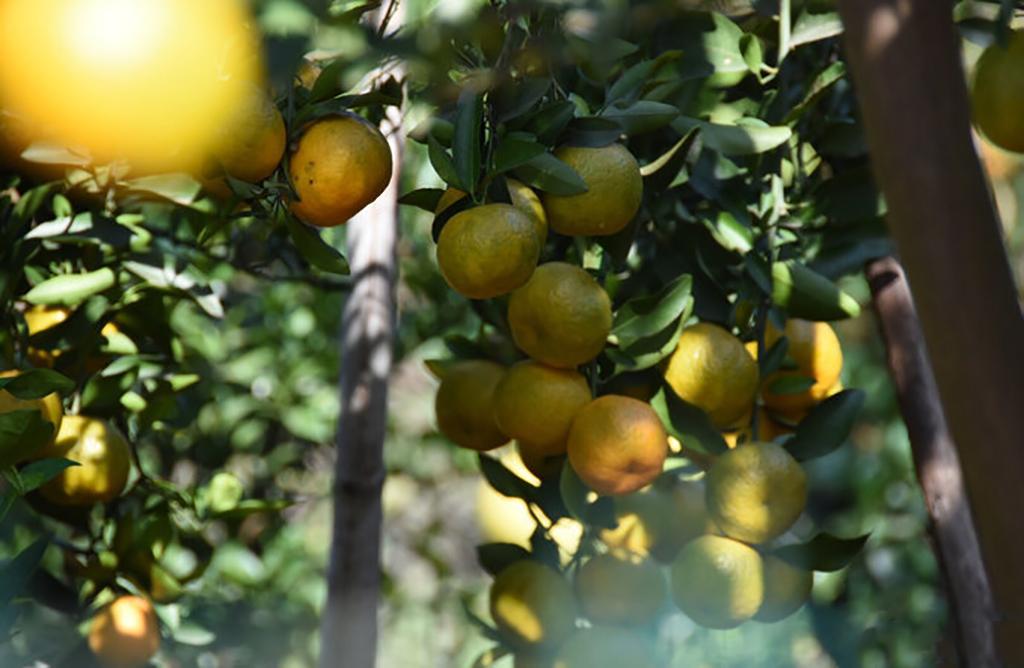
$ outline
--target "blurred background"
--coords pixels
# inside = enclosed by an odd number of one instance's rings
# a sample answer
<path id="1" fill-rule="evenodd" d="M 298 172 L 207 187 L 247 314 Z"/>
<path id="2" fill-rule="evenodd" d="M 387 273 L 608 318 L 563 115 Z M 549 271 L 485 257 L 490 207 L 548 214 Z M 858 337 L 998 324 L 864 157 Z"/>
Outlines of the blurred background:
<path id="1" fill-rule="evenodd" d="M 311 283 L 261 281 L 224 263 L 211 272 L 226 313 L 215 329 L 195 303 L 181 302 L 172 314 L 172 326 L 183 342 L 185 366 L 203 380 L 187 397 L 199 417 L 174 435 L 173 449 L 143 449 L 144 463 L 178 485 L 205 485 L 212 470 L 229 470 L 245 485 L 247 495 L 295 502 L 278 516 L 257 513 L 235 527 L 208 530 L 220 548 L 204 575 L 187 586 L 190 595 L 162 612 L 183 618 L 161 656 L 162 665 L 213 668 L 260 666 L 303 667 L 316 665 L 319 617 L 325 600 L 324 570 L 329 547 L 332 440 L 338 415 L 338 331 L 344 292 Z M 678 642 L 677 666 L 820 666 L 913 667 L 935 664 L 942 647 L 947 611 L 938 568 L 928 540 L 926 510 L 915 480 L 909 447 L 884 364 L 884 353 L 870 308 L 858 318 L 837 325 L 845 356 L 843 385 L 865 389 L 869 399 L 851 445 L 811 464 L 812 506 L 835 512 L 834 524 L 823 528 L 840 535 L 873 534 L 861 556 L 841 572 L 817 574 L 812 604 L 785 622 L 769 626 L 750 624 L 729 632 L 705 632 L 678 615 L 665 619 L 663 633 Z M 398 357 L 391 382 L 391 417 L 385 456 L 389 475 L 384 490 L 383 573 L 379 666 L 407 668 L 469 666 L 489 645 L 465 610 L 485 614 L 487 578 L 476 562 L 475 546 L 480 540 L 476 507 L 481 480 L 474 453 L 454 448 L 437 434 L 433 420 L 434 381 L 422 360 L 445 355 L 441 334 L 473 333 L 479 322 L 467 303 L 448 289 L 436 268 L 428 213 L 401 207 Z M 272 82 L 282 90 L 295 74 L 304 54 L 343 55 L 352 62 L 352 83 L 375 62 L 362 31 L 320 23 L 315 16 L 326 0 L 254 0 L 251 7 L 263 32 Z M 1024 275 L 1024 180 L 1018 158 L 979 142 L 1003 221 L 1019 285 Z M 474 30 L 481 0 L 404 0 L 406 25 L 415 27 L 416 47 L 426 57 L 452 33 Z M 21 632 L 0 649 L 0 666 L 29 665 L 48 644 L 67 642 L 67 617 L 38 605 L 20 619 Z M 408 142 L 401 191 L 442 184 L 429 167 L 424 145 Z M 0 553 L 7 556 L 29 541 L 32 518 L 17 509 L 0 530 Z M 405 111 L 407 131 L 428 117 L 432 109 L 413 105 Z M 864 304 L 871 298 L 863 280 L 847 278 L 843 285 Z M 344 228 L 325 232 L 332 244 L 344 247 Z M 964 55 L 969 64 L 979 51 L 968 42 Z"/>

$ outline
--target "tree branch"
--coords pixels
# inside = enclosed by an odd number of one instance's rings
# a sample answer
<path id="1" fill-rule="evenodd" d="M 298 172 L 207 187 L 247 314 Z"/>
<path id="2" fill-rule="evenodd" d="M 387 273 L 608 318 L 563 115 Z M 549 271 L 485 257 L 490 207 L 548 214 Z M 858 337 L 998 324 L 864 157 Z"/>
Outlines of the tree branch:
<path id="1" fill-rule="evenodd" d="M 840 0 L 846 50 L 864 119 L 874 172 L 888 203 L 888 222 L 915 294 L 920 320 L 945 413 L 961 462 L 973 517 L 996 608 L 995 644 L 998 661 L 1007 666 L 1024 666 L 1024 536 L 1017 513 L 1024 496 L 1024 458 L 1016 414 L 1024 404 L 1024 356 L 1018 351 L 1024 338 L 1024 325 L 997 218 L 970 136 L 968 99 L 950 3 L 931 0 Z M 969 665 L 989 665 L 983 657 L 966 656 Z"/>

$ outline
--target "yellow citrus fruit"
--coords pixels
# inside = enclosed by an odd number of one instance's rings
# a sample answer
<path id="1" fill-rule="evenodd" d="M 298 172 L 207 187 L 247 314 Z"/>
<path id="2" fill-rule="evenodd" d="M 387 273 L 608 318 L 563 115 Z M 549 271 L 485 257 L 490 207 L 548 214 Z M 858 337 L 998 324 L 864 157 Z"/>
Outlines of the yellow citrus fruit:
<path id="1" fill-rule="evenodd" d="M 555 156 L 573 168 L 582 178 L 588 189 L 585 193 L 569 196 L 559 196 L 544 192 L 542 200 L 551 229 L 561 234 L 573 236 L 593 236 L 614 234 L 627 226 L 639 210 L 643 189 L 643 185 L 638 163 L 632 154 L 621 144 L 616 143 L 603 147 L 577 147 L 563 146 L 555 151 Z"/>
<path id="2" fill-rule="evenodd" d="M 771 442 L 758 443 L 754 442 L 741 445 L 720 455 L 715 461 L 706 477 L 706 499 L 710 515 L 718 527 L 728 536 L 750 543 L 762 543 L 777 537 L 790 528 L 804 510 L 807 498 L 807 480 L 803 468 L 782 446 Z"/>
<path id="3" fill-rule="evenodd" d="M 470 299 L 488 299 L 508 293 L 526 283 L 536 268 L 541 248 L 532 220 L 517 208 L 507 204 L 488 204 L 459 212 L 447 221 L 438 239 L 437 248 L 437 261 L 443 276 L 451 288 Z"/>
<path id="4" fill-rule="evenodd" d="M 614 395 L 605 395 L 594 400 L 580 410 L 573 421 L 568 438 L 568 458 L 573 468 L 582 481 L 593 490 L 604 495 L 619 495 L 628 494 L 648 485 L 661 474 L 668 451 L 667 434 L 659 417 L 649 405 L 633 398 Z"/>
<path id="5" fill-rule="evenodd" d="M 509 302 L 508 318 L 513 338 L 517 346 L 530 357 L 549 366 L 564 368 L 572 368 L 589 361 L 600 353 L 611 330 L 612 320 L 611 302 L 606 292 L 589 273 L 577 266 L 560 262 L 550 262 L 539 266 L 525 285 L 513 292 Z"/>
<path id="6" fill-rule="evenodd" d="M 63 406 L 59 395 L 55 392 L 38 399 L 21 399 L 15 396 L 5 389 L 0 389 L 0 415 L 19 410 L 39 410 L 42 419 L 53 425 L 53 430 L 48 440 L 38 443 L 31 443 L 19 444 L 16 452 L 4 452 L 0 459 L 6 465 L 18 463 L 31 456 L 40 448 L 49 445 L 55 440 L 64 416 Z M 14 370 L 0 371 L 0 379 L 20 375 L 20 371 Z"/>
<path id="7" fill-rule="evenodd" d="M 291 180 L 299 199 L 291 204 L 292 211 L 300 218 L 313 226 L 330 227 L 343 224 L 378 197 L 386 188 L 392 176 L 392 157 L 389 145 L 379 130 L 361 118 L 351 115 L 341 115 L 320 119 L 309 124 L 303 131 L 289 162 Z"/>
<path id="8" fill-rule="evenodd" d="M 26 310 L 23 315 L 27 326 L 29 336 L 45 331 L 65 321 L 71 315 L 71 311 L 65 307 L 43 306 L 36 305 Z M 34 366 L 43 367 L 52 367 L 56 359 L 60 354 L 60 350 L 43 350 L 30 347 L 27 351 L 27 356 Z"/>
<path id="9" fill-rule="evenodd" d="M 972 93 L 972 101 L 974 121 L 983 134 L 993 143 L 1009 151 L 1024 152 L 1024 31 L 1017 30 L 1010 33 L 1006 47 L 994 44 L 985 50 L 977 62 L 974 74 Z"/>
<path id="10" fill-rule="evenodd" d="M 654 639 L 635 630 L 610 626 L 595 626 L 578 630 L 560 647 L 552 664 L 553 668 L 661 668 L 662 664 L 657 658 Z"/>
<path id="11" fill-rule="evenodd" d="M 753 617 L 762 605 L 764 594 L 764 571 L 762 558 L 756 550 L 738 541 L 722 536 L 707 535 L 696 539 L 684 546 L 671 566 L 671 587 L 674 600 L 678 607 L 696 623 L 707 628 L 720 629 L 732 628 Z"/>
<path id="12" fill-rule="evenodd" d="M 687 542 L 701 535 L 715 531 L 706 509 L 704 484 L 700 481 L 674 481 L 669 485 L 663 485 L 660 481 L 646 490 L 615 498 L 615 513 L 618 524 L 613 528 L 601 530 L 600 539 L 611 548 L 628 551 L 640 555 L 649 555 L 663 562 L 670 562 Z"/>
<path id="13" fill-rule="evenodd" d="M 544 454 L 551 455 L 564 454 L 569 431 L 573 418 L 592 398 L 589 386 L 584 376 L 574 370 L 552 368 L 530 360 L 511 366 L 498 385 L 495 394 L 496 420 L 502 431 L 510 437 L 529 444 L 523 449 L 533 455 Z"/>
<path id="14" fill-rule="evenodd" d="M 723 328 L 709 323 L 699 323 L 684 329 L 664 371 L 665 380 L 679 397 L 707 413 L 714 425 L 720 429 L 731 428 L 751 410 L 757 392 L 758 374 L 757 364 L 739 339 Z"/>
<path id="15" fill-rule="evenodd" d="M 763 554 L 764 576 L 764 601 L 753 619 L 768 623 L 782 620 L 799 610 L 809 598 L 813 585 L 813 573 L 793 566 L 775 556 Z"/>
<path id="16" fill-rule="evenodd" d="M 623 625 L 643 625 L 652 621 L 660 612 L 667 598 L 667 584 L 661 570 L 656 563 L 647 558 L 626 552 L 609 552 L 594 556 L 581 566 L 576 573 L 574 584 L 581 612 L 591 621 L 598 624 Z"/>
<path id="17" fill-rule="evenodd" d="M 40 494 L 48 501 L 59 506 L 87 506 L 96 503 L 107 503 L 118 497 L 125 488 L 131 465 L 131 449 L 125 438 L 112 426 L 98 419 L 75 415 L 64 417 L 55 442 L 39 451 L 37 458 L 65 458 L 80 464 L 62 471 L 58 476 L 41 487 Z"/>
<path id="18" fill-rule="evenodd" d="M 843 362 L 842 350 L 836 333 L 828 323 L 794 319 L 789 319 L 782 334 L 770 324 L 765 333 L 766 348 L 772 346 L 783 334 L 788 341 L 787 356 L 796 368 L 777 371 L 769 375 L 763 382 L 762 396 L 765 406 L 771 411 L 785 418 L 798 419 L 809 409 L 827 397 L 831 389 L 839 380 Z M 798 377 L 814 380 L 813 385 L 803 391 L 783 394 L 773 391 L 773 386 L 784 379 Z"/>
<path id="19" fill-rule="evenodd" d="M 533 560 L 520 560 L 503 569 L 496 577 L 490 589 L 490 611 L 497 628 L 512 644 L 522 646 L 554 645 L 560 643 L 573 630 L 576 614 L 576 605 L 571 587 L 562 574 L 547 566 Z"/>
<path id="20" fill-rule="evenodd" d="M 773 441 L 780 436 L 792 433 L 796 427 L 781 421 L 764 408 L 759 406 L 758 427 L 758 439 L 751 439 L 750 418 L 746 416 L 741 420 L 742 428 L 724 432 L 723 437 L 730 448 L 735 448 L 739 443 L 753 440 L 766 441 Z"/>
<path id="21" fill-rule="evenodd" d="M 475 513 L 481 541 L 485 543 L 497 542 L 519 545 L 526 549 L 530 549 L 530 539 L 537 527 L 534 513 L 544 523 L 551 522 L 540 508 L 535 507 L 532 515 L 524 499 L 502 495 L 481 478 L 477 487 Z M 574 519 L 565 516 L 553 524 L 549 531 L 551 537 L 558 546 L 563 563 L 567 563 L 577 551 L 583 534 L 583 526 Z M 540 480 L 528 470 L 520 456 L 514 451 L 501 457 L 502 464 L 520 478 L 534 485 L 540 485 Z"/>
<path id="22" fill-rule="evenodd" d="M 0 3 L 0 94 L 4 106 L 26 116 L 35 128 L 44 128 L 58 143 L 85 148 L 100 163 L 121 158 L 144 170 L 192 169 L 206 154 L 223 124 L 229 121 L 233 82 L 258 80 L 261 74 L 259 42 L 245 4 L 239 1 L 177 0 L 51 0 L 6 0 Z"/>
<path id="23" fill-rule="evenodd" d="M 539 240 L 542 246 L 547 239 L 548 226 L 546 214 L 539 198 L 534 191 L 524 184 L 514 179 L 507 179 L 506 181 L 512 205 L 531 218 Z M 449 186 L 443 193 L 435 208 L 435 215 L 439 214 L 453 204 L 466 196 L 466 192 Z"/>
<path id="24" fill-rule="evenodd" d="M 88 637 L 89 648 L 101 664 L 108 668 L 139 668 L 147 664 L 160 648 L 160 637 L 157 617 L 151 603 L 147 600 L 138 596 L 124 595 L 119 597 L 98 612 L 93 618 Z"/>
<path id="25" fill-rule="evenodd" d="M 435 400 L 435 412 L 439 430 L 458 446 L 479 451 L 486 451 L 497 447 L 510 440 L 500 430 L 494 418 L 494 396 L 495 390 L 505 371 L 501 365 L 487 360 L 463 360 L 453 364 L 444 371 Z"/>
<path id="26" fill-rule="evenodd" d="M 231 117 L 221 130 L 214 153 L 227 174 L 244 181 L 259 182 L 271 175 L 278 167 L 286 147 L 286 133 L 283 117 L 268 94 L 254 83 L 240 86 Z"/>

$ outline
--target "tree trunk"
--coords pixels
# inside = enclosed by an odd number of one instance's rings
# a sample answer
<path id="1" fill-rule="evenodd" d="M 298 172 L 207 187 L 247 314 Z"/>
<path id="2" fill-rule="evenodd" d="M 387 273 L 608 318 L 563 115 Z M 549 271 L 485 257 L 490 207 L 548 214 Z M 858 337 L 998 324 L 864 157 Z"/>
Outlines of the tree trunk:
<path id="1" fill-rule="evenodd" d="M 997 218 L 969 132 L 969 106 L 950 3 L 933 0 L 839 0 L 845 27 L 845 42 L 864 119 L 875 175 L 888 202 L 888 221 L 916 298 L 920 319 L 945 413 L 961 462 L 973 517 L 995 603 L 994 639 L 998 661 L 1007 666 L 1024 665 L 1024 535 L 1017 515 L 1024 493 L 1024 458 L 1015 414 L 1024 404 L 1024 356 L 1018 350 L 1024 340 L 1024 325 Z M 964 501 L 950 498 L 952 506 Z"/>
<path id="2" fill-rule="evenodd" d="M 383 194 L 347 224 L 347 244 L 353 284 L 342 315 L 340 392 L 341 404 L 336 449 L 332 543 L 327 575 L 328 598 L 322 622 L 320 668 L 372 668 L 376 662 L 377 624 L 380 582 L 381 494 L 385 476 L 383 448 L 387 427 L 388 380 L 392 364 L 395 323 L 396 246 L 398 214 L 397 203 L 403 140 L 400 109 L 389 107 L 381 128 L 391 148 L 394 167 L 391 182 Z"/>
<path id="3" fill-rule="evenodd" d="M 901 266 L 895 258 L 887 257 L 868 263 L 865 273 L 870 286 L 881 331 L 886 345 L 888 366 L 911 443 L 915 467 L 931 520 L 930 529 L 951 603 L 953 638 L 959 665 L 976 666 L 998 666 L 993 640 L 994 607 L 965 491 L 958 457 L 944 417 L 933 372 L 929 363 L 915 306 Z"/>

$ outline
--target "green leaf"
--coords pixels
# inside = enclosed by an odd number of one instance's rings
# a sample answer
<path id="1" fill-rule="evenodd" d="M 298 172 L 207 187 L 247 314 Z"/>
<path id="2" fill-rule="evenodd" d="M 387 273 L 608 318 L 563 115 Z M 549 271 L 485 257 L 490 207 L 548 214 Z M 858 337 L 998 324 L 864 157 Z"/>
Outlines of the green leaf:
<path id="1" fill-rule="evenodd" d="M 730 124 L 713 123 L 687 118 L 680 118 L 673 122 L 673 127 L 682 134 L 695 125 L 699 127 L 704 145 L 727 156 L 740 156 L 763 153 L 783 145 L 792 135 L 792 130 L 785 126 L 773 126 L 750 124 L 751 119 L 739 119 L 746 123 Z"/>
<path id="2" fill-rule="evenodd" d="M 559 482 L 559 487 L 564 504 L 571 515 L 585 524 L 601 528 L 614 528 L 617 523 L 615 515 L 614 500 L 610 497 L 602 497 L 588 487 L 579 477 L 567 460 L 563 467 Z"/>
<path id="3" fill-rule="evenodd" d="M 497 112 L 497 119 L 499 123 L 504 123 L 517 118 L 526 113 L 540 101 L 551 86 L 551 79 L 547 77 L 526 77 L 516 82 L 516 86 L 507 86 L 499 89 L 498 99 L 494 102 Z M 513 94 L 509 99 L 503 95 L 506 91 Z"/>
<path id="4" fill-rule="evenodd" d="M 668 325 L 658 332 L 631 340 L 616 347 L 608 346 L 603 353 L 615 364 L 614 374 L 643 370 L 653 367 L 669 356 L 675 349 L 692 307 L 692 299 L 687 305 L 682 317 L 675 322 Z"/>
<path id="5" fill-rule="evenodd" d="M 468 189 L 462 184 L 451 157 L 448 153 L 432 135 L 428 137 L 428 157 L 432 167 L 439 177 L 450 186 L 465 191 Z"/>
<path id="6" fill-rule="evenodd" d="M 685 57 L 681 59 L 679 67 L 681 76 L 685 79 L 709 77 L 709 83 L 715 88 L 733 85 L 749 72 L 740 45 L 740 41 L 744 34 L 743 30 L 728 18 L 716 12 L 703 15 L 692 15 L 679 25 L 680 37 L 687 47 Z"/>
<path id="7" fill-rule="evenodd" d="M 742 52 L 744 61 L 749 71 L 754 74 L 758 75 L 763 64 L 763 48 L 760 39 L 754 33 L 746 33 L 740 38 L 739 47 Z"/>
<path id="8" fill-rule="evenodd" d="M 527 501 L 532 501 L 536 498 L 537 487 L 530 483 L 520 478 L 507 468 L 497 459 L 480 453 L 478 458 L 481 471 L 490 486 L 500 493 L 506 496 L 523 499 Z"/>
<path id="9" fill-rule="evenodd" d="M 691 304 L 692 277 L 688 274 L 682 274 L 667 285 L 655 295 L 635 297 L 621 306 L 615 314 L 611 333 L 622 343 L 659 332 L 683 316 Z"/>
<path id="10" fill-rule="evenodd" d="M 24 296 L 25 300 L 34 304 L 75 306 L 89 297 L 111 288 L 116 282 L 115 273 L 109 268 L 105 267 L 95 271 L 79 274 L 68 274 L 55 276 L 36 285 Z"/>
<path id="11" fill-rule="evenodd" d="M 717 210 L 714 220 L 706 217 L 701 217 L 701 221 L 720 245 L 727 250 L 743 254 L 747 253 L 752 249 L 754 241 L 754 230 L 740 222 L 728 211 Z"/>
<path id="12" fill-rule="evenodd" d="M 614 120 L 605 118 L 589 116 L 573 119 L 567 126 L 564 137 L 564 144 L 575 146 L 595 148 L 607 146 L 618 140 L 623 131 L 622 126 Z"/>
<path id="13" fill-rule="evenodd" d="M 0 468 L 18 463 L 33 455 L 49 441 L 53 434 L 53 424 L 43 419 L 41 412 L 34 409 L 20 409 L 0 414 Z"/>
<path id="14" fill-rule="evenodd" d="M 602 113 L 602 117 L 616 122 L 622 127 L 626 134 L 631 136 L 659 129 L 667 125 L 679 116 L 679 110 L 674 106 L 664 103 L 647 100 L 640 100 L 627 105 L 616 103 L 606 108 Z"/>
<path id="15" fill-rule="evenodd" d="M 421 188 L 409 192 L 397 199 L 399 204 L 413 206 L 421 209 L 433 214 L 437 207 L 439 201 L 445 191 L 437 188 Z"/>
<path id="16" fill-rule="evenodd" d="M 843 28 L 838 12 L 829 12 L 818 14 L 814 14 L 804 9 L 798 16 L 792 28 L 789 42 L 791 51 L 799 46 L 826 39 L 842 34 Z"/>
<path id="17" fill-rule="evenodd" d="M 690 449 L 707 454 L 719 454 L 728 450 L 728 446 L 719 431 L 714 427 L 706 413 L 681 399 L 667 386 L 661 389 L 650 402 L 652 407 L 658 414 L 669 433 L 679 439 L 685 449 Z"/>
<path id="18" fill-rule="evenodd" d="M 766 388 L 771 394 L 786 395 L 790 395 L 799 394 L 811 388 L 815 383 L 815 379 L 810 377 L 792 374 L 787 374 L 776 378 L 771 381 Z"/>
<path id="19" fill-rule="evenodd" d="M 477 546 L 476 550 L 478 562 L 485 571 L 492 576 L 496 576 L 507 567 L 518 561 L 531 559 L 530 552 L 518 544 L 504 543 L 485 543 Z"/>
<path id="20" fill-rule="evenodd" d="M 697 135 L 698 127 L 692 127 L 684 133 L 682 137 L 670 148 L 653 161 L 641 167 L 641 176 L 646 177 L 651 176 L 659 171 L 670 163 L 679 151 L 685 147 L 688 148 L 690 144 Z"/>
<path id="21" fill-rule="evenodd" d="M 480 95 L 466 88 L 460 96 L 456 111 L 455 124 L 455 132 L 453 140 L 453 164 L 460 182 L 466 186 L 462 190 L 475 194 L 481 166 L 481 127 L 483 115 L 483 103 Z"/>
<path id="22" fill-rule="evenodd" d="M 587 186 L 578 173 L 571 167 L 557 158 L 552 153 L 545 153 L 534 158 L 515 170 L 515 174 L 518 179 L 526 184 L 554 195 L 567 196 L 579 194 L 587 191 Z"/>
<path id="23" fill-rule="evenodd" d="M 0 610 L 4 609 L 18 596 L 25 590 L 30 578 L 40 563 L 44 553 L 49 544 L 49 538 L 45 536 L 38 539 L 0 567 Z"/>
<path id="24" fill-rule="evenodd" d="M 788 349 L 788 338 L 784 336 L 776 340 L 776 342 L 768 349 L 763 358 L 758 360 L 759 366 L 759 376 L 763 379 L 780 368 L 785 360 Z"/>
<path id="25" fill-rule="evenodd" d="M 859 316 L 860 306 L 854 298 L 840 289 L 831 280 L 795 261 L 775 262 L 772 266 L 773 289 L 772 294 L 773 302 L 786 310 L 791 317 L 817 321 L 830 321 Z"/>
<path id="26" fill-rule="evenodd" d="M 320 102 L 336 96 L 342 92 L 340 82 L 345 71 L 353 65 L 348 59 L 337 58 L 324 67 L 320 72 L 310 91 L 310 102 Z"/>
<path id="27" fill-rule="evenodd" d="M 220 573 L 229 580 L 243 587 L 256 587 L 263 583 L 269 574 L 260 557 L 239 542 L 228 542 L 218 547 L 214 555 L 212 565 L 215 571 Z"/>
<path id="28" fill-rule="evenodd" d="M 202 187 L 200 183 L 188 174 L 180 173 L 172 173 L 140 177 L 129 181 L 127 185 L 130 190 L 152 194 L 184 206 L 193 203 L 201 191 Z"/>
<path id="29" fill-rule="evenodd" d="M 87 166 L 92 162 L 90 157 L 63 146 L 46 142 L 34 142 L 22 152 L 20 157 L 27 161 L 42 164 L 50 164 L 76 166 L 82 167 Z"/>
<path id="30" fill-rule="evenodd" d="M 846 67 L 844 61 L 836 61 L 827 67 L 815 77 L 803 99 L 792 108 L 785 118 L 787 124 L 795 121 L 836 83 L 843 80 L 846 75 Z"/>
<path id="31" fill-rule="evenodd" d="M 770 553 L 796 567 L 806 570 L 821 571 L 827 572 L 839 570 L 849 564 L 862 549 L 871 534 L 867 534 L 853 538 L 841 538 L 825 533 L 820 533 L 807 542 L 802 544 L 788 545 L 777 548 Z"/>
<path id="32" fill-rule="evenodd" d="M 826 455 L 838 448 L 847 440 L 865 401 L 865 393 L 858 389 L 850 389 L 838 393 L 828 398 L 812 410 L 800 423 L 794 435 L 786 442 L 785 447 L 797 459 L 802 461 Z"/>
<path id="33" fill-rule="evenodd" d="M 20 399 L 27 400 L 38 399 L 55 392 L 65 396 L 74 390 L 75 386 L 74 381 L 59 373 L 50 369 L 42 368 L 35 368 L 19 372 L 17 376 L 6 377 L 0 378 L 0 390 L 5 390 Z"/>
<path id="34" fill-rule="evenodd" d="M 19 471 L 23 492 L 29 492 L 38 488 L 55 477 L 68 468 L 79 465 L 79 463 L 67 459 L 57 458 L 49 458 L 32 462 Z"/>
<path id="35" fill-rule="evenodd" d="M 512 137 L 506 137 L 500 141 L 494 155 L 494 173 L 499 174 L 512 170 L 525 164 L 546 152 L 546 146 L 531 140 Z"/>
<path id="36" fill-rule="evenodd" d="M 342 275 L 347 275 L 351 272 L 347 261 L 339 251 L 324 241 L 318 233 L 289 215 L 287 222 L 289 233 L 295 246 L 306 260 L 312 265 L 324 271 Z"/>
<path id="37" fill-rule="evenodd" d="M 572 102 L 563 100 L 546 106 L 533 115 L 526 125 L 526 129 L 535 135 L 540 143 L 547 145 L 553 145 L 559 136 L 573 118 L 575 114 L 575 107 Z"/>
<path id="38" fill-rule="evenodd" d="M 190 646 L 205 646 L 210 644 L 216 640 L 216 635 L 207 629 L 191 621 L 186 621 L 173 629 L 171 636 L 175 642 Z"/>

